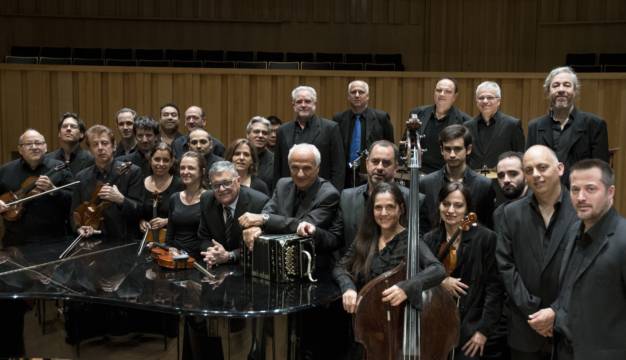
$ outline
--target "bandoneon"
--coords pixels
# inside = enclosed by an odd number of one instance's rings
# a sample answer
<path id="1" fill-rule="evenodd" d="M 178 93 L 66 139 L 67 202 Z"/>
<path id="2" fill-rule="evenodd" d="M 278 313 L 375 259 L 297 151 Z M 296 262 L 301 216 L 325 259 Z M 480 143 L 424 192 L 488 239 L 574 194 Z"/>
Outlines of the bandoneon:
<path id="1" fill-rule="evenodd" d="M 312 276 L 315 265 L 315 248 L 313 239 L 301 237 L 295 234 L 272 235 L 264 234 L 259 237 L 254 243 L 253 251 L 251 253 L 245 245 L 243 255 L 244 273 L 274 282 L 290 282 L 302 279 L 307 279 L 313 282 L 315 281 Z"/>

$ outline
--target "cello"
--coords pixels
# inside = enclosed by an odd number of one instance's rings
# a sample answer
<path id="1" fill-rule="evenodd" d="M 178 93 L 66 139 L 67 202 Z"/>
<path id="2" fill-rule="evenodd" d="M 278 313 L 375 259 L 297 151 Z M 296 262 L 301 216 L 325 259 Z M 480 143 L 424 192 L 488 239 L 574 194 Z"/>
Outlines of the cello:
<path id="1" fill-rule="evenodd" d="M 417 121 L 413 121 L 413 126 L 407 126 L 406 150 L 411 153 L 409 166 L 411 171 L 407 254 L 405 262 L 371 280 L 359 291 L 354 319 L 354 330 L 355 340 L 363 345 L 366 359 L 382 359 L 395 360 L 399 359 L 444 360 L 457 344 L 459 339 L 460 320 L 458 310 L 452 296 L 439 286 L 422 292 L 422 306 L 421 313 L 411 305 L 395 306 L 382 302 L 381 292 L 405 279 L 414 277 L 420 270 L 419 261 L 419 173 L 421 150 L 416 125 Z M 412 139 L 416 139 L 412 145 Z"/>

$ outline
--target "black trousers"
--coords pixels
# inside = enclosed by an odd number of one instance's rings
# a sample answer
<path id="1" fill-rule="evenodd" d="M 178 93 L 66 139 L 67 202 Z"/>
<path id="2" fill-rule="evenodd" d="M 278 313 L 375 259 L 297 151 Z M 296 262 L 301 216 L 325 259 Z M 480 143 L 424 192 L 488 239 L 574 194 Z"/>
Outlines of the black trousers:
<path id="1" fill-rule="evenodd" d="M 24 300 L 20 299 L 2 299 L 0 302 L 0 318 L 3 324 L 0 328 L 0 358 L 17 357 L 21 357 L 25 354 L 24 337 L 24 315 L 28 308 L 28 306 Z"/>

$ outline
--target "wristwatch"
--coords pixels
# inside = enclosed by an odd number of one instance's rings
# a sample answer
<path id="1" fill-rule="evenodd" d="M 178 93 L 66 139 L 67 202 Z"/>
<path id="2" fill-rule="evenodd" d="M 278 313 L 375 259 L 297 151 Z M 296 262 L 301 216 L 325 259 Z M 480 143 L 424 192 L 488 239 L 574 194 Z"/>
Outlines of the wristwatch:
<path id="1" fill-rule="evenodd" d="M 265 213 L 263 213 L 262 216 L 263 224 L 261 225 L 265 225 L 269 219 L 269 214 Z"/>
<path id="2" fill-rule="evenodd" d="M 228 262 L 232 264 L 233 263 L 235 262 L 235 253 L 234 251 L 230 251 L 229 253 L 228 251 Z"/>

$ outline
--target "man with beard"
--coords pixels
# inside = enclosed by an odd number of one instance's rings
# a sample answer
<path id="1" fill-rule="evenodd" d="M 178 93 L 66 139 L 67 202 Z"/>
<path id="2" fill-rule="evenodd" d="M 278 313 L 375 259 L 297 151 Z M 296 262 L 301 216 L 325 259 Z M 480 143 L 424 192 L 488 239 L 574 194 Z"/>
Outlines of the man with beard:
<path id="1" fill-rule="evenodd" d="M 523 167 L 527 184 L 532 191 L 531 195 L 505 205 L 498 221 L 498 237 L 496 255 L 498 265 L 508 297 L 508 342 L 511 349 L 511 360 L 530 359 L 547 360 L 551 358 L 552 348 L 551 333 L 545 330 L 553 321 L 550 307 L 556 299 L 560 288 L 559 274 L 565 249 L 570 241 L 568 233 L 576 221 L 576 215 L 566 188 L 561 183 L 560 177 L 563 173 L 563 167 L 552 150 L 542 145 L 536 145 L 529 148 L 523 156 Z"/>
<path id="2" fill-rule="evenodd" d="M 440 132 L 439 136 L 440 152 L 446 164 L 438 170 L 422 177 L 420 181 L 420 192 L 425 194 L 426 209 L 430 217 L 430 228 L 438 227 L 438 195 L 444 183 L 457 181 L 462 183 L 469 189 L 472 196 L 471 201 L 473 208 L 469 211 L 475 211 L 481 224 L 491 228 L 492 224 L 493 206 L 495 195 L 490 180 L 471 169 L 466 162 L 468 156 L 472 151 L 472 135 L 464 125 L 455 124 L 447 127 Z"/>
<path id="3" fill-rule="evenodd" d="M 502 153 L 499 157 L 496 167 L 497 181 L 495 207 L 497 209 L 501 205 L 525 196 L 527 191 L 527 188 L 522 167 L 522 160 L 523 154 L 518 152 L 510 151 Z M 496 217 L 494 211 L 494 218 Z"/>
<path id="4" fill-rule="evenodd" d="M 62 189 L 52 193 L 24 203 L 21 217 L 12 221 L 4 220 L 5 231 L 1 241 L 2 249 L 27 244 L 40 244 L 45 247 L 45 242 L 54 239 L 59 240 L 65 233 L 67 221 L 67 212 L 59 209 L 68 209 L 71 201 L 71 189 Z M 18 150 L 20 158 L 9 162 L 0 167 L 0 194 L 19 190 L 23 182 L 30 177 L 37 177 L 34 183 L 35 190 L 40 192 L 50 190 L 57 186 L 66 184 L 71 180 L 72 176 L 68 169 L 64 169 L 45 175 L 63 162 L 44 156 L 46 152 L 46 140 L 37 130 L 29 129 L 20 136 L 18 142 Z M 0 343 L 0 358 L 22 356 L 24 352 L 23 330 L 24 326 L 24 314 L 27 308 L 26 304 L 23 300 L 15 299 L 0 300 L 0 315 L 4 324 L 0 332 L 2 339 Z M 0 199 L 0 215 L 12 209 Z"/>
<path id="5" fill-rule="evenodd" d="M 580 159 L 595 158 L 608 162 L 609 160 L 607 127 L 605 121 L 594 114 L 581 111 L 575 107 L 575 98 L 579 93 L 579 81 L 575 72 L 569 67 L 559 67 L 554 69 L 548 74 L 543 85 L 545 94 L 550 102 L 550 106 L 548 114 L 533 120 L 529 124 L 526 148 L 538 144 L 549 146 L 556 154 L 558 159 L 565 167 L 565 175 L 561 178 L 564 184 L 569 185 L 569 168 Z"/>
<path id="6" fill-rule="evenodd" d="M 130 154 L 117 158 L 116 160 L 123 162 L 129 161 L 141 169 L 142 178 L 148 177 L 151 173 L 150 154 L 156 145 L 159 137 L 159 124 L 150 117 L 140 116 L 135 119 L 133 126 L 133 131 L 136 141 L 136 151 Z"/>
<path id="7" fill-rule="evenodd" d="M 191 105 L 185 112 L 185 125 L 188 131 L 188 135 L 190 135 L 193 130 L 198 129 L 205 129 L 206 121 L 204 110 L 200 106 Z M 172 142 L 172 148 L 176 159 L 180 160 L 183 154 L 189 150 L 190 150 L 189 137 L 190 136 L 181 136 Z M 218 156 L 223 156 L 225 149 L 224 145 L 216 138 L 211 137 L 212 149 L 213 153 Z"/>
<path id="8" fill-rule="evenodd" d="M 359 171 L 353 166 L 353 162 L 358 159 L 364 149 L 369 148 L 372 143 L 378 140 L 387 140 L 393 143 L 394 139 L 393 127 L 388 113 L 380 110 L 368 107 L 369 99 L 369 85 L 365 82 L 361 80 L 355 80 L 348 84 L 348 92 L 347 97 L 350 107 L 348 110 L 335 114 L 332 120 L 338 123 L 342 136 L 344 146 L 346 169 L 345 188 L 354 187 L 365 183 L 360 177 Z M 359 163 L 364 164 L 364 157 L 362 157 Z"/>
<path id="9" fill-rule="evenodd" d="M 160 109 L 159 132 L 161 141 L 171 146 L 174 141 L 178 138 L 184 136 L 178 131 L 179 127 L 179 116 L 180 112 L 177 106 L 173 103 L 167 103 L 162 105 Z"/>
<path id="10" fill-rule="evenodd" d="M 45 155 L 46 157 L 64 162 L 68 165 L 71 172 L 74 175 L 83 169 L 93 164 L 94 158 L 87 150 L 81 148 L 80 144 L 84 138 L 84 134 L 86 130 L 85 123 L 74 113 L 68 112 L 63 114 L 58 124 L 58 135 L 60 148 Z"/>
<path id="11" fill-rule="evenodd" d="M 114 158 L 129 154 L 135 151 L 136 142 L 133 130 L 134 121 L 137 115 L 136 111 L 130 108 L 121 108 L 116 114 L 115 117 L 116 124 L 121 137 L 113 155 Z"/>
<path id="12" fill-rule="evenodd" d="M 415 113 L 422 124 L 419 130 L 419 134 L 424 136 L 421 140 L 421 147 L 428 150 L 423 154 L 421 171 L 427 174 L 441 169 L 445 162 L 441 154 L 438 141 L 440 132 L 449 125 L 456 124 L 463 124 L 471 119 L 468 115 L 458 109 L 454 105 L 458 95 L 458 84 L 454 79 L 448 78 L 441 78 L 437 83 L 434 90 L 434 105 L 423 106 L 414 108 L 410 111 L 409 118 Z"/>
<path id="13" fill-rule="evenodd" d="M 254 116 L 249 122 L 246 128 L 247 138 L 255 148 L 258 156 L 257 171 L 257 176 L 264 181 L 271 190 L 274 180 L 273 174 L 274 168 L 274 153 L 267 148 L 269 135 L 271 124 L 266 118 L 259 116 Z"/>

